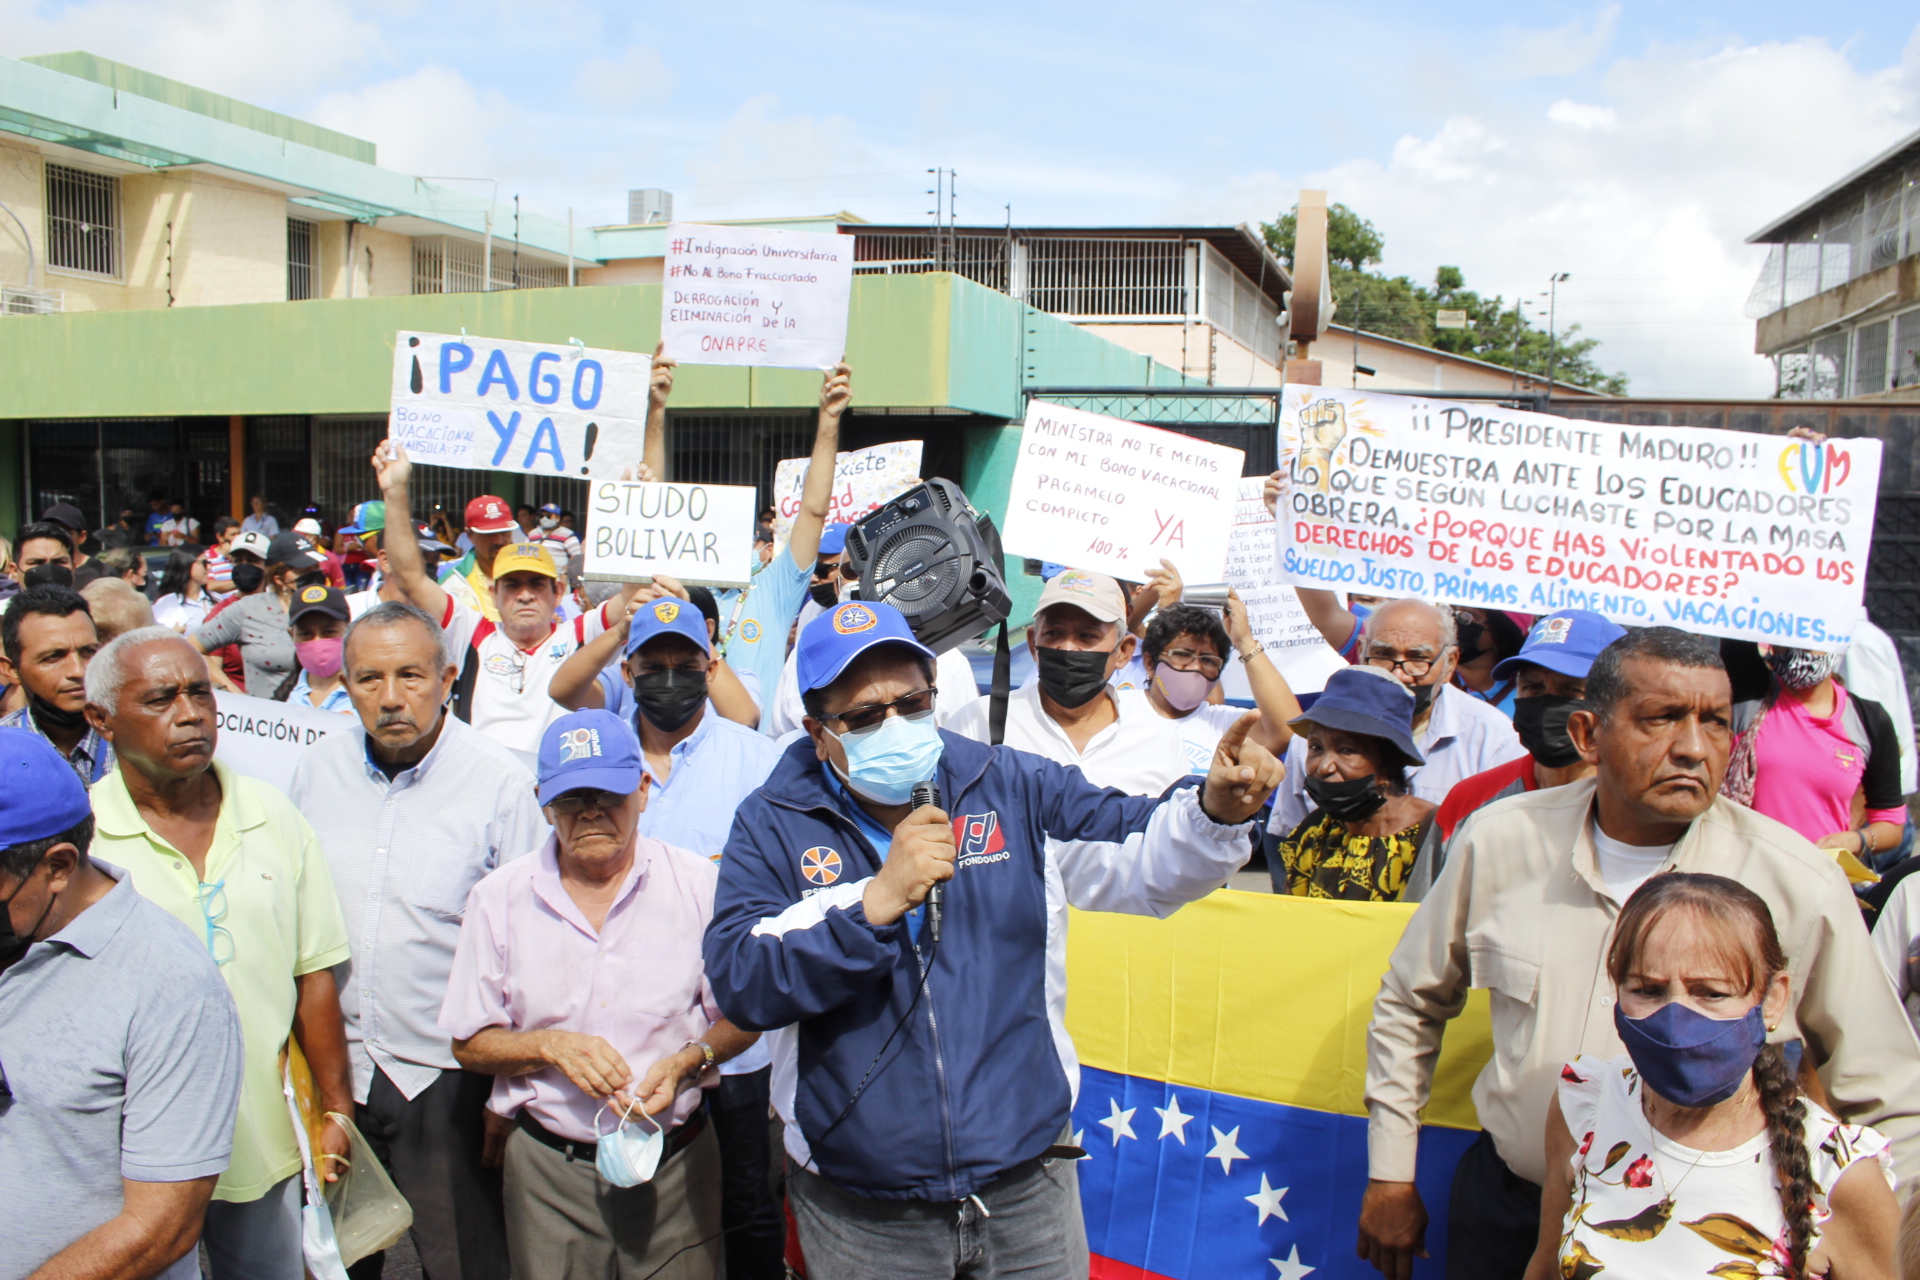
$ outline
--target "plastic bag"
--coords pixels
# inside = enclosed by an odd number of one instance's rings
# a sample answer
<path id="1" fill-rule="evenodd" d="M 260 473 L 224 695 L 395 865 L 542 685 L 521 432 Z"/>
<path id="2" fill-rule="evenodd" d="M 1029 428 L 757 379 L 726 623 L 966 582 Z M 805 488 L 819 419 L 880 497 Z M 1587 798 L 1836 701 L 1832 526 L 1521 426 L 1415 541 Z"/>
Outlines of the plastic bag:
<path id="1" fill-rule="evenodd" d="M 315 1170 L 309 1138 L 309 1117 L 314 1103 L 311 1074 L 296 1044 L 290 1040 L 288 1058 L 283 1068 L 283 1088 L 302 1161 L 305 1201 L 302 1208 L 302 1248 L 307 1274 L 315 1280 L 348 1280 L 345 1264 L 341 1260 L 321 1182 Z"/>
<path id="2" fill-rule="evenodd" d="M 334 1112 L 327 1117 L 344 1127 L 349 1137 L 348 1163 L 334 1183 L 325 1184 L 324 1193 L 343 1265 L 350 1267 L 363 1258 L 392 1246 L 410 1229 L 413 1219 L 411 1208 L 398 1191 L 386 1170 L 352 1121 Z"/>

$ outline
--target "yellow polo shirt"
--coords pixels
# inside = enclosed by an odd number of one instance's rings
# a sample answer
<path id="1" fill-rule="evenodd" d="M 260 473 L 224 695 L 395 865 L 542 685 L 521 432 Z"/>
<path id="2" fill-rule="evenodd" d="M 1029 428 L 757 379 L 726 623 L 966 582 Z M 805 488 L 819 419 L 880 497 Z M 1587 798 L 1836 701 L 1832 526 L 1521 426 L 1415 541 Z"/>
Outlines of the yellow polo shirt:
<path id="1" fill-rule="evenodd" d="M 207 859 L 207 884 L 223 884 L 227 910 L 217 924 L 232 936 L 232 959 L 220 967 L 237 1008 L 244 1039 L 244 1074 L 230 1165 L 218 1183 L 213 1198 L 233 1202 L 253 1201 L 302 1167 L 282 1089 L 279 1058 L 288 1038 L 297 1001 L 295 977 L 339 964 L 349 957 L 348 935 L 321 845 L 301 814 L 280 790 L 213 763 L 223 799 Z M 139 893 L 178 918 L 204 942 L 208 930 L 192 862 L 145 825 L 117 768 L 90 790 L 97 829 L 92 854 L 127 871 Z"/>

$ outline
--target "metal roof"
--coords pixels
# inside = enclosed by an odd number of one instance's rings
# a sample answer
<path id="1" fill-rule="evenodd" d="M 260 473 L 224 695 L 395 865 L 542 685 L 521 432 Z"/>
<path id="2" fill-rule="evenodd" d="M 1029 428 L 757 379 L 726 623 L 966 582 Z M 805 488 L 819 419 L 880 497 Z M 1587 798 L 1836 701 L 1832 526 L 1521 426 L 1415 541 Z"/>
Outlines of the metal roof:
<path id="1" fill-rule="evenodd" d="M 1920 131 L 1916 131 L 1815 195 L 1747 237 L 1746 243 L 1780 243 L 1788 227 L 1825 204 L 1867 185 L 1888 169 L 1906 160 L 1920 159 Z"/>

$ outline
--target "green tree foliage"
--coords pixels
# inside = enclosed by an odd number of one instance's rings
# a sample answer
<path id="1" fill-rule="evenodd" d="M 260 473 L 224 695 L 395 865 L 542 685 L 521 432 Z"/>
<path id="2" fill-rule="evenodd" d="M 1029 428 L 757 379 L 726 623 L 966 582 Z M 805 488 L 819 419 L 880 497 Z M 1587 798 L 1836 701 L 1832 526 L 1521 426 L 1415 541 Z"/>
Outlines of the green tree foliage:
<path id="1" fill-rule="evenodd" d="M 1456 266 L 1439 266 L 1431 286 L 1418 285 L 1406 276 L 1389 277 L 1367 269 L 1381 261 L 1385 240 L 1369 221 L 1339 203 L 1329 208 L 1328 233 L 1332 293 L 1336 301 L 1335 323 L 1394 339 L 1474 358 L 1543 377 L 1547 374 L 1550 338 L 1502 296 L 1485 297 L 1466 288 L 1464 273 Z M 1618 396 L 1628 393 L 1628 376 L 1606 372 L 1593 357 L 1600 340 L 1582 336 L 1578 323 L 1561 331 L 1552 356 L 1554 379 Z M 1267 246 L 1291 268 L 1297 228 L 1297 207 L 1261 227 Z M 1459 330 L 1437 328 L 1438 310 L 1465 310 L 1470 328 Z"/>

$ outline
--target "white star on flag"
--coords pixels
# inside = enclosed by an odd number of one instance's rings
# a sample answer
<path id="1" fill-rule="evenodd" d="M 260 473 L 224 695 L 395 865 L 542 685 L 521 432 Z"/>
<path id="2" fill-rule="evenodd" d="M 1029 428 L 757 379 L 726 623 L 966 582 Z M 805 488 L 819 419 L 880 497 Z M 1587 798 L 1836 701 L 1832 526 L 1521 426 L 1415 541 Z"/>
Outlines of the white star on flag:
<path id="1" fill-rule="evenodd" d="M 1170 1135 L 1176 1137 L 1181 1144 L 1185 1146 L 1184 1126 L 1195 1117 L 1182 1113 L 1178 1105 L 1177 1095 L 1172 1095 L 1166 1108 L 1152 1108 L 1161 1118 L 1161 1128 L 1158 1137 L 1162 1140 Z"/>
<path id="2" fill-rule="evenodd" d="M 1111 1113 L 1109 1117 L 1100 1119 L 1097 1123 L 1110 1128 L 1113 1136 L 1112 1145 L 1116 1147 L 1122 1137 L 1133 1139 L 1137 1137 L 1131 1126 L 1131 1119 L 1138 1108 L 1119 1109 L 1117 1099 L 1110 1099 Z"/>
<path id="3" fill-rule="evenodd" d="M 1301 1263 L 1297 1255 L 1297 1245 L 1293 1245 L 1288 1257 L 1284 1259 L 1269 1258 L 1270 1263 L 1278 1269 L 1278 1280 L 1299 1280 L 1318 1269 Z"/>
<path id="4" fill-rule="evenodd" d="M 1215 1142 L 1214 1147 L 1207 1153 L 1205 1158 L 1216 1158 L 1220 1160 L 1224 1174 L 1230 1174 L 1232 1160 L 1249 1158 L 1237 1145 L 1237 1138 L 1241 1128 L 1237 1126 L 1224 1134 L 1217 1126 L 1211 1129 Z"/>
<path id="5" fill-rule="evenodd" d="M 1084 1149 L 1084 1129 L 1071 1133 L 1070 1141 L 1070 1145 Z"/>
<path id="6" fill-rule="evenodd" d="M 1287 1187 L 1274 1188 L 1270 1186 L 1266 1174 L 1262 1172 L 1259 1192 L 1243 1198 L 1248 1202 L 1255 1205 L 1260 1211 L 1259 1225 L 1263 1225 L 1269 1216 L 1278 1216 L 1284 1221 L 1290 1220 L 1281 1205 L 1281 1200 L 1287 1192 Z"/>

